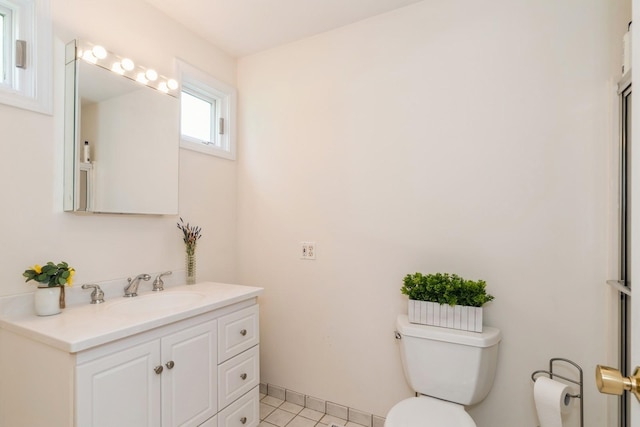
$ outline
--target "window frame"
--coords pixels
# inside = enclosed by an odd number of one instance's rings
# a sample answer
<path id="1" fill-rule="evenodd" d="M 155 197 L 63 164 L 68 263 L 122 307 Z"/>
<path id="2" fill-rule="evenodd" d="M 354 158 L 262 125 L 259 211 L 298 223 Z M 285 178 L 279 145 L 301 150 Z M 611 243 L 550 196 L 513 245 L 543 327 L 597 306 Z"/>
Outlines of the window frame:
<path id="1" fill-rule="evenodd" d="M 2 28 L 0 28 L 0 32 L 2 32 L 2 44 L 0 52 L 0 61 L 3 65 L 0 69 L 0 87 L 10 87 L 8 82 L 12 81 L 12 70 L 14 66 L 14 56 L 12 46 L 12 40 L 14 40 L 14 19 L 13 17 L 15 13 L 13 8 L 8 7 L 4 2 L 0 1 L 0 14 L 3 17 Z"/>
<path id="2" fill-rule="evenodd" d="M 182 60 L 177 59 L 178 69 L 181 86 L 181 97 L 183 91 L 207 101 L 214 101 L 216 105 L 212 124 L 211 124 L 213 140 L 206 143 L 197 139 L 184 135 L 180 131 L 180 148 L 194 151 L 231 160 L 236 160 L 236 108 L 237 92 L 235 88 L 220 81 Z M 224 131 L 222 135 L 218 133 L 220 118 L 224 123 Z"/>
<path id="3" fill-rule="evenodd" d="M 0 85 L 0 103 L 49 115 L 53 115 L 52 82 L 53 77 L 52 54 L 53 48 L 52 27 L 50 9 L 50 0 L 0 0 L 0 5 L 12 11 L 12 23 L 11 38 L 8 42 L 9 48 L 5 53 L 8 57 L 10 79 Z M 15 68 L 15 40 L 26 40 L 26 68 Z"/>

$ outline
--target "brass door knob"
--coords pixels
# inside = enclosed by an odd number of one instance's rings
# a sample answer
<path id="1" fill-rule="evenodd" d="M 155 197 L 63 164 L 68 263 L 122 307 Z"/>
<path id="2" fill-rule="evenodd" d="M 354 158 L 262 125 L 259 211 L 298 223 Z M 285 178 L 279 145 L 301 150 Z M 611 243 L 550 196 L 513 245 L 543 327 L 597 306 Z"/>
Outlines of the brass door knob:
<path id="1" fill-rule="evenodd" d="M 623 377 L 620 371 L 617 369 L 605 366 L 597 365 L 596 368 L 596 384 L 599 391 L 605 394 L 622 395 L 625 390 L 633 392 L 637 399 L 640 401 L 640 368 L 637 367 L 632 377 Z"/>

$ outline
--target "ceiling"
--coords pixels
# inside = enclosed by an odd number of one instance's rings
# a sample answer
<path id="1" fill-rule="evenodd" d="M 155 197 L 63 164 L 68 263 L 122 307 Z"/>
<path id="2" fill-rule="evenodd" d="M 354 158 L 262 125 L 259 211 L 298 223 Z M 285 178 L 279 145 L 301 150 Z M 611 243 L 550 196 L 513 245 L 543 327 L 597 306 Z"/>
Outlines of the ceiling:
<path id="1" fill-rule="evenodd" d="M 234 56 L 241 57 L 346 25 L 417 2 L 422 0 L 146 0 L 146 1 L 213 44 Z"/>

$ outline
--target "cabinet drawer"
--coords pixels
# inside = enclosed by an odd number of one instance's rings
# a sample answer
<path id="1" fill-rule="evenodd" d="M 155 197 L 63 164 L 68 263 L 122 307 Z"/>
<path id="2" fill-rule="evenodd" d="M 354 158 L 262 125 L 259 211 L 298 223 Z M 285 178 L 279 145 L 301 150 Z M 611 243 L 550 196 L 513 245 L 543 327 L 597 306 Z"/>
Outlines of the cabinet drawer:
<path id="1" fill-rule="evenodd" d="M 220 318 L 218 321 L 218 363 L 221 363 L 259 343 L 259 308 L 257 304 L 255 305 Z"/>
<path id="2" fill-rule="evenodd" d="M 258 386 L 256 386 L 235 402 L 223 410 L 218 413 L 218 427 L 256 427 L 259 423 L 259 395 Z"/>
<path id="3" fill-rule="evenodd" d="M 218 366 L 218 409 L 223 408 L 259 384 L 259 346 L 255 346 L 233 358 Z"/>

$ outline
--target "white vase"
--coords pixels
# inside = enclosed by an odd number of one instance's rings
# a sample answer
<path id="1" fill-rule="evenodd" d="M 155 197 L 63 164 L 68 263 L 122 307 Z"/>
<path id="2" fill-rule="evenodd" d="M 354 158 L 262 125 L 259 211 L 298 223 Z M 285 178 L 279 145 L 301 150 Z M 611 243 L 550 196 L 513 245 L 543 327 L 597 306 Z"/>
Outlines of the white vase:
<path id="1" fill-rule="evenodd" d="M 432 302 L 409 300 L 408 309 L 408 314 L 409 322 L 413 323 L 477 332 L 482 332 L 483 320 L 483 311 L 482 307 L 456 306 L 443 305 Z"/>
<path id="2" fill-rule="evenodd" d="M 60 305 L 60 287 L 38 287 L 35 292 L 34 298 L 35 312 L 38 316 L 48 316 L 57 314 L 61 312 Z"/>

